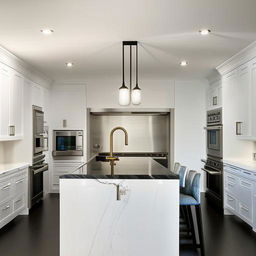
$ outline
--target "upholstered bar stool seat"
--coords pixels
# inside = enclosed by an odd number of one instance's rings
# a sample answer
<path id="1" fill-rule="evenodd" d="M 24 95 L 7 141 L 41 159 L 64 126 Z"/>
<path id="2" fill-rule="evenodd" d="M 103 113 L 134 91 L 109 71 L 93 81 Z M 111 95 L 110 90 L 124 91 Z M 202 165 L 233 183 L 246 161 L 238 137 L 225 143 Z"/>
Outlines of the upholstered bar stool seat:
<path id="1" fill-rule="evenodd" d="M 187 220 L 190 231 L 191 230 L 193 242 L 193 247 L 196 248 L 200 248 L 201 250 L 201 255 L 205 256 L 204 245 L 203 231 L 202 222 L 201 212 L 200 201 L 200 174 L 195 172 L 196 171 L 189 171 L 189 172 L 186 177 L 185 182 L 185 187 L 181 188 L 180 199 L 180 205 L 183 209 L 183 212 L 185 212 L 185 216 Z M 197 225 L 194 224 L 194 221 L 192 213 L 192 206 L 194 206 L 196 211 L 196 215 Z M 196 238 L 196 233 L 195 226 L 197 226 L 199 239 L 199 243 L 197 243 Z"/>

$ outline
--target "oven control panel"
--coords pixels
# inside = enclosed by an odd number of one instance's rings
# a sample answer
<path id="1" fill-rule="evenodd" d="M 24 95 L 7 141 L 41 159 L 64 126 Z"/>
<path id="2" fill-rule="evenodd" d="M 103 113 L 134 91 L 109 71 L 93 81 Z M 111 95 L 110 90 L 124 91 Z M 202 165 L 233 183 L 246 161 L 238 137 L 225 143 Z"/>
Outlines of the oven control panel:
<path id="1" fill-rule="evenodd" d="M 222 124 L 222 109 L 217 109 L 215 110 L 211 110 L 207 112 L 207 125 L 215 125 Z"/>
<path id="2" fill-rule="evenodd" d="M 211 168 L 221 171 L 222 171 L 223 167 L 223 162 L 221 161 L 216 160 L 209 158 L 208 158 L 206 162 L 206 165 L 204 166 Z"/>

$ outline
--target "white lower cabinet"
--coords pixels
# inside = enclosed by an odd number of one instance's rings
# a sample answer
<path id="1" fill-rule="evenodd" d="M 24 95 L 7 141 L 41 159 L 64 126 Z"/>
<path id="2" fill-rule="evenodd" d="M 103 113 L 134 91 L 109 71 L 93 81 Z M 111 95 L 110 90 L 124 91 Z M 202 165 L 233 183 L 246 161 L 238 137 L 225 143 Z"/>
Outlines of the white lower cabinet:
<path id="1" fill-rule="evenodd" d="M 65 161 L 67 162 L 53 162 L 51 170 L 52 175 L 51 176 L 51 182 L 52 192 L 59 192 L 59 182 L 60 178 L 59 177 L 66 174 L 77 173 L 78 171 L 75 172 L 75 170 L 83 163 L 81 162 L 71 162 Z"/>
<path id="2" fill-rule="evenodd" d="M 4 173 L 0 174 L 0 228 L 1 228 L 17 216 L 25 211 L 28 212 L 27 204 L 28 190 L 28 167 L 15 168 Z"/>
<path id="3" fill-rule="evenodd" d="M 254 228 L 254 231 L 256 231 L 256 176 L 254 172 L 249 171 L 226 165 L 224 169 L 224 208 L 242 219 Z"/>
<path id="4" fill-rule="evenodd" d="M 256 182 L 254 185 L 253 200 L 253 228 L 256 233 Z M 256 173 L 255 176 L 256 178 Z"/>

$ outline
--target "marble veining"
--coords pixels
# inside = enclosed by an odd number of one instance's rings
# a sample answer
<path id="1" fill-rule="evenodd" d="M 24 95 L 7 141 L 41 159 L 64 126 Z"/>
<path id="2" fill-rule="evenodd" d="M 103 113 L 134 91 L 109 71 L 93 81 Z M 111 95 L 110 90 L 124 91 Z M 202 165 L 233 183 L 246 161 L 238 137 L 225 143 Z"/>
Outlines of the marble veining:
<path id="1" fill-rule="evenodd" d="M 162 255 L 160 256 L 179 255 L 179 182 L 175 179 L 161 179 L 157 178 L 137 179 L 100 179 L 90 178 L 74 179 L 76 178 L 66 179 L 62 178 L 60 182 L 60 231 L 60 256 L 67 256 L 73 255 L 80 256 L 139 256 L 144 255 L 151 256 Z M 122 192 L 120 201 L 116 200 L 116 186 L 119 185 Z"/>

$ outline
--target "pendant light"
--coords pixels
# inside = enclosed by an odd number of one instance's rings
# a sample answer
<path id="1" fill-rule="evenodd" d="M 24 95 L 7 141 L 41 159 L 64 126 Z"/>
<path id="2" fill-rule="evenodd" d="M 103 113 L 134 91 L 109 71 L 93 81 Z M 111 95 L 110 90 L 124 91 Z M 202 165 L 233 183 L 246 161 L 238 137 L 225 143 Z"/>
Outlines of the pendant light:
<path id="1" fill-rule="evenodd" d="M 119 104 L 123 106 L 129 105 L 130 103 L 130 93 L 128 88 L 125 84 L 124 69 L 124 45 L 123 43 L 122 50 L 122 78 L 123 82 L 122 80 L 122 85 L 119 89 Z"/>
<path id="2" fill-rule="evenodd" d="M 138 43 L 136 46 L 136 84 L 135 88 L 133 88 L 131 97 L 132 99 L 132 103 L 135 105 L 139 105 L 141 102 L 141 90 L 138 85 Z"/>
<path id="3" fill-rule="evenodd" d="M 130 100 L 134 105 L 139 105 L 141 102 L 141 90 L 138 85 L 138 42 L 136 41 L 123 41 L 122 50 L 122 76 L 123 82 L 122 80 L 122 85 L 119 89 L 119 104 L 123 106 L 126 106 L 130 104 Z M 125 84 L 124 65 L 124 46 L 129 46 L 130 50 L 130 88 L 128 88 Z M 136 45 L 136 85 L 132 90 L 132 47 Z"/>

